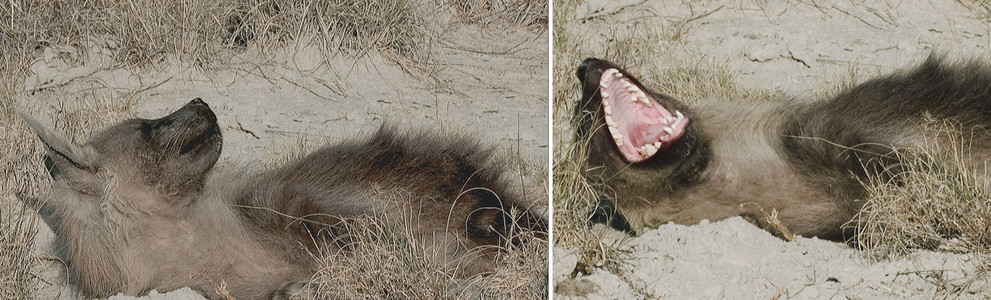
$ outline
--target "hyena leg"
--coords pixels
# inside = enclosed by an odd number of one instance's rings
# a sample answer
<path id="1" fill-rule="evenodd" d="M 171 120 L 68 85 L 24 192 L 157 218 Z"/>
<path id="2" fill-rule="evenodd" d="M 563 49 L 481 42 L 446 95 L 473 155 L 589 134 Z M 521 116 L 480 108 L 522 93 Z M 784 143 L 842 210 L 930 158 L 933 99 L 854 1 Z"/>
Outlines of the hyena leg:
<path id="1" fill-rule="evenodd" d="M 590 214 L 589 219 L 591 223 L 599 223 L 606 224 L 614 229 L 622 231 L 632 235 L 636 233 L 631 226 L 623 216 L 622 214 L 617 213 L 615 204 L 612 201 L 605 197 L 600 197 L 596 209 Z"/>

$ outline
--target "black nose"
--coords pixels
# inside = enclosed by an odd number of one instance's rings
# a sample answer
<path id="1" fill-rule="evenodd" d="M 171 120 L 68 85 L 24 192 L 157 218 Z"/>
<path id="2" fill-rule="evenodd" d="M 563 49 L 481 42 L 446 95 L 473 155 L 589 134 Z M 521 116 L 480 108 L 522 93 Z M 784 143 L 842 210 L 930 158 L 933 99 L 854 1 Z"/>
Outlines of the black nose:
<path id="1" fill-rule="evenodd" d="M 200 98 L 196 98 L 192 100 L 191 100 L 188 105 L 201 105 L 209 107 L 207 103 L 205 102 Z"/>
<path id="2" fill-rule="evenodd" d="M 592 58 L 587 58 L 580 64 L 576 71 L 576 75 L 581 82 L 583 83 L 590 68 L 597 69 L 601 63 L 600 59 Z"/>

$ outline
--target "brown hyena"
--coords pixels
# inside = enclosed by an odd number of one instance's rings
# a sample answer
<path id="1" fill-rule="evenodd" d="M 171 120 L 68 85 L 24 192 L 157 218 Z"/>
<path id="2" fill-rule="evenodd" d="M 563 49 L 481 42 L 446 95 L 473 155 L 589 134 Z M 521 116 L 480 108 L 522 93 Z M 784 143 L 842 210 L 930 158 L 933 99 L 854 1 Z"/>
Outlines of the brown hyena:
<path id="1" fill-rule="evenodd" d="M 956 65 L 943 62 L 940 57 L 931 57 L 917 68 L 871 80 L 841 92 L 831 99 L 817 102 L 736 103 L 732 101 L 706 100 L 690 106 L 667 95 L 651 90 L 620 67 L 600 59 L 587 59 L 578 67 L 577 74 L 584 91 L 575 112 L 576 141 L 588 143 L 588 175 L 603 181 L 600 211 L 612 215 L 611 224 L 619 228 L 636 230 L 668 223 L 694 224 L 703 219 L 715 220 L 740 216 L 773 233 L 781 234 L 764 215 L 776 210 L 779 223 L 795 234 L 838 240 L 851 237 L 855 232 L 843 224 L 853 219 L 864 204 L 866 190 L 863 185 L 872 176 L 897 173 L 901 149 L 923 148 L 926 137 L 932 136 L 923 125 L 934 120 L 949 120 L 972 134 L 966 159 L 974 166 L 984 166 L 991 149 L 991 138 L 985 129 L 991 126 L 991 69 L 978 62 Z"/>
<path id="2" fill-rule="evenodd" d="M 211 171 L 221 152 L 222 138 L 215 114 L 204 101 L 196 99 L 161 120 L 130 119 L 98 132 L 82 145 L 75 144 L 27 115 L 21 115 L 47 146 L 46 166 L 54 180 L 53 196 L 44 201 L 31 201 L 57 236 L 56 249 L 67 263 L 71 280 L 89 297 L 104 297 L 120 293 L 139 295 L 154 289 L 165 291 L 188 286 L 212 298 L 222 297 L 215 288 L 223 281 L 230 296 L 239 299 L 281 298 L 302 286 L 316 271 L 315 253 L 342 245 L 349 220 L 360 217 L 373 217 L 392 222 L 421 237 L 426 247 L 435 247 L 466 276 L 492 270 L 494 254 L 514 227 L 545 232 L 546 219 L 524 207 L 500 178 L 500 169 L 478 143 L 468 139 L 441 138 L 427 134 L 400 135 L 385 127 L 368 139 L 326 147 L 282 167 L 268 172 L 220 174 Z M 400 191 L 404 197 L 383 197 L 383 191 Z"/>

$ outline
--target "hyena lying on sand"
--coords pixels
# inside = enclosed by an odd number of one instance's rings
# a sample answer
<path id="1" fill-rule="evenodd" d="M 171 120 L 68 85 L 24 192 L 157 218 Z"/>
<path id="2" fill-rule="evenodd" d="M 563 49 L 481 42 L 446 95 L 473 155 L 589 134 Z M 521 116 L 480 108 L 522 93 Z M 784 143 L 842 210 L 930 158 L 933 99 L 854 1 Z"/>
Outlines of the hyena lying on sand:
<path id="1" fill-rule="evenodd" d="M 764 214 L 777 210 L 777 220 L 794 234 L 837 240 L 849 238 L 856 233 L 843 224 L 853 219 L 864 204 L 866 191 L 862 183 L 870 177 L 897 172 L 900 149 L 922 148 L 935 135 L 931 120 L 954 122 L 971 139 L 965 159 L 972 166 L 983 167 L 991 154 L 991 138 L 985 128 L 991 128 L 991 69 L 978 62 L 957 65 L 945 63 L 939 57 L 932 57 L 915 69 L 874 79 L 844 91 L 827 101 L 774 103 L 735 103 L 731 101 L 706 100 L 690 106 L 667 95 L 651 90 L 621 68 L 607 61 L 587 58 L 578 68 L 577 75 L 582 84 L 583 95 L 575 112 L 576 142 L 588 142 L 588 175 L 604 180 L 602 211 L 614 212 L 612 226 L 635 230 L 667 223 L 694 224 L 704 219 L 717 220 L 739 215 L 774 234 L 780 234 Z"/>
<path id="2" fill-rule="evenodd" d="M 341 245 L 333 242 L 351 217 L 371 216 L 399 223 L 412 217 L 412 231 L 468 276 L 492 270 L 496 251 L 512 233 L 512 225 L 545 233 L 546 221 L 540 214 L 529 212 L 500 180 L 500 169 L 474 141 L 440 138 L 426 134 L 402 136 L 384 128 L 367 140 L 328 146 L 278 169 L 258 174 L 211 172 L 221 152 L 222 138 L 215 114 L 204 101 L 196 99 L 169 115 L 157 120 L 129 119 L 100 132 L 79 146 L 26 115 L 21 115 L 49 149 L 45 162 L 54 180 L 54 196 L 34 204 L 58 237 L 56 248 L 67 262 L 71 278 L 88 297 L 104 297 L 120 293 L 139 295 L 154 289 L 166 291 L 188 286 L 212 298 L 221 298 L 215 287 L 223 280 L 230 295 L 237 299 L 281 298 L 300 288 L 316 271 L 315 253 Z M 384 197 L 382 192 L 397 191 L 405 197 Z M 508 212 L 517 211 L 515 220 Z"/>

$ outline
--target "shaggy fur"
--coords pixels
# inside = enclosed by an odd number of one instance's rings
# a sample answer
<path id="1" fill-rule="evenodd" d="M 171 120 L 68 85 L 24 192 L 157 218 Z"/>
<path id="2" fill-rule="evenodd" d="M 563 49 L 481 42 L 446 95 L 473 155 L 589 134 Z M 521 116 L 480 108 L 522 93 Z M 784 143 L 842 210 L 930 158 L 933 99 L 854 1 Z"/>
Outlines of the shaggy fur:
<path id="1" fill-rule="evenodd" d="M 221 152 L 222 138 L 215 116 L 206 103 L 197 98 L 175 112 L 158 120 L 130 119 L 104 130 L 79 146 L 30 117 L 22 115 L 48 148 L 47 164 L 55 183 L 52 199 L 34 204 L 58 237 L 58 249 L 68 265 L 72 279 L 88 297 L 104 297 L 120 293 L 139 296 L 153 289 L 165 292 L 188 285 L 212 298 L 221 298 L 216 289 L 223 283 L 235 299 L 285 298 L 316 272 L 315 254 L 325 246 L 336 250 L 347 243 L 347 236 L 338 236 L 350 218 L 371 216 L 399 226 L 411 223 L 427 247 L 434 247 L 442 260 L 456 265 L 465 277 L 491 270 L 496 250 L 515 224 L 529 230 L 545 231 L 547 221 L 527 211 L 500 179 L 500 170 L 474 140 L 446 139 L 427 134 L 402 136 L 385 127 L 366 140 L 329 146 L 278 169 L 262 173 L 240 172 L 217 174 L 211 171 Z M 524 212 L 514 221 L 507 212 L 513 209 Z"/>
<path id="2" fill-rule="evenodd" d="M 966 154 L 970 165 L 983 167 L 991 154 L 991 137 L 984 129 L 991 126 L 991 69 L 978 62 L 957 65 L 946 63 L 939 57 L 931 57 L 920 66 L 907 71 L 873 79 L 843 92 L 828 100 L 815 102 L 742 103 L 709 99 L 691 107 L 663 93 L 652 91 L 613 63 L 589 58 L 576 71 L 583 84 L 583 95 L 575 112 L 576 141 L 589 143 L 589 177 L 604 181 L 602 208 L 615 209 L 618 227 L 626 226 L 635 230 L 667 223 L 694 224 L 703 219 L 718 220 L 739 215 L 776 234 L 782 233 L 769 222 L 771 211 L 777 211 L 776 219 L 794 234 L 840 240 L 856 234 L 842 226 L 852 219 L 863 205 L 865 190 L 862 184 L 870 176 L 897 173 L 898 161 L 893 151 L 922 147 L 926 136 L 936 136 L 928 124 L 949 121 L 959 125 L 970 140 L 971 153 Z M 692 120 L 683 136 L 644 162 L 630 163 L 624 161 L 604 124 L 599 91 L 599 77 L 609 68 L 617 68 L 638 87 L 672 112 L 678 109 Z"/>

